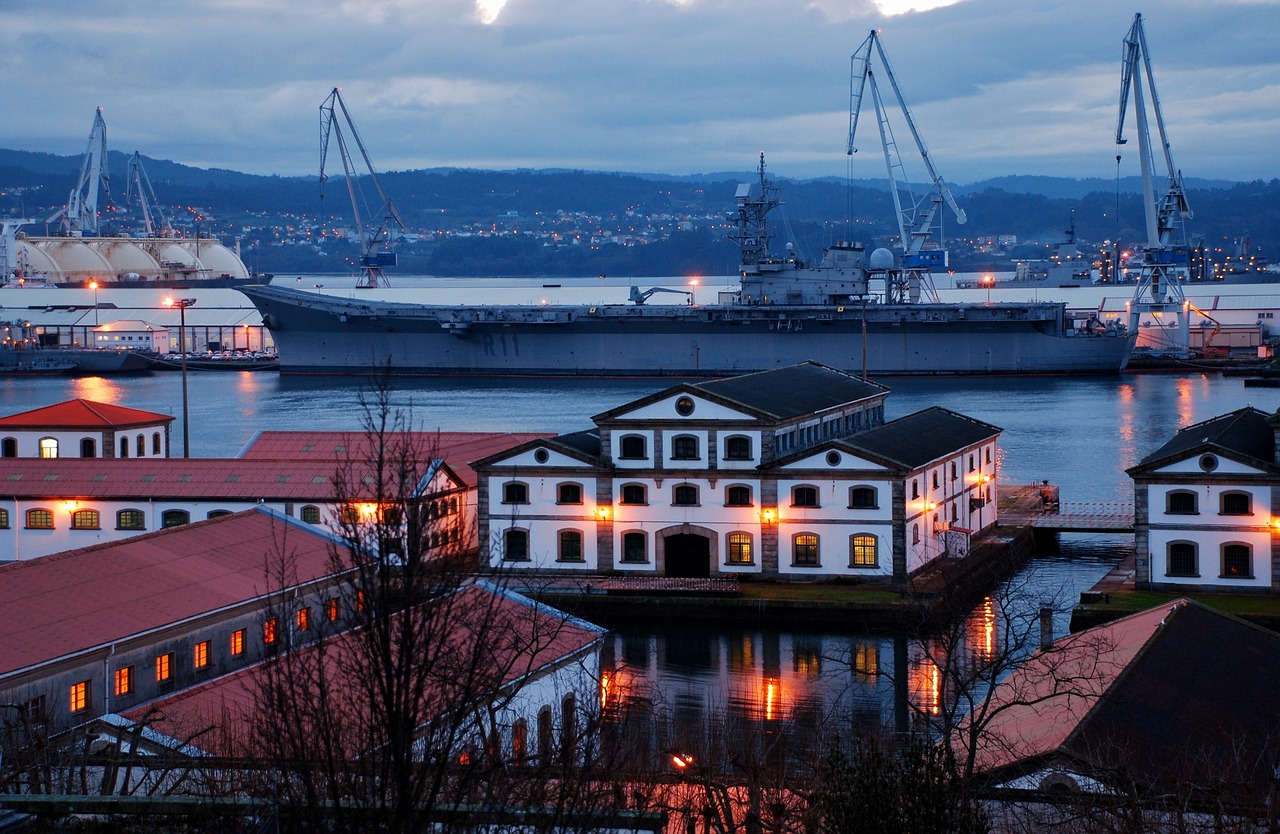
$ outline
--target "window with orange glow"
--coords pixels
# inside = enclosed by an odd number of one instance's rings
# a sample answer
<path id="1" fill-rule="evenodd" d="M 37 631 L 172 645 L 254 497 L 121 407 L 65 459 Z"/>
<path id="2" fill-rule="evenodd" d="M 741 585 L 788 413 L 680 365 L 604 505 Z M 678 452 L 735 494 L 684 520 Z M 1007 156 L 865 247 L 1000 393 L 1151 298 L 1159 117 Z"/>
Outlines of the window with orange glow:
<path id="1" fill-rule="evenodd" d="M 114 696 L 121 696 L 129 694 L 133 691 L 133 667 L 125 667 L 116 670 L 113 675 L 114 684 L 113 691 Z"/>
<path id="2" fill-rule="evenodd" d="M 71 686 L 69 692 L 69 710 L 73 713 L 80 712 L 88 708 L 89 703 L 89 693 L 90 681 L 82 681 Z"/>
<path id="3" fill-rule="evenodd" d="M 727 558 L 729 564 L 745 565 L 753 562 L 753 556 L 752 539 L 749 533 L 741 532 L 729 533 L 726 538 Z"/>
<path id="4" fill-rule="evenodd" d="M 304 607 L 298 609 L 295 614 L 295 622 L 297 630 L 304 631 L 309 628 L 309 609 Z"/>
<path id="5" fill-rule="evenodd" d="M 816 534 L 802 533 L 793 537 L 793 564 L 799 566 L 819 566 L 819 539 Z"/>
<path id="6" fill-rule="evenodd" d="M 41 508 L 28 510 L 26 514 L 26 527 L 29 529 L 53 529 L 54 525 L 53 520 L 53 511 Z"/>
<path id="7" fill-rule="evenodd" d="M 277 618 L 269 618 L 263 624 L 263 640 L 264 644 L 274 644 L 277 640 Z"/>
<path id="8" fill-rule="evenodd" d="M 173 656 L 172 652 L 156 656 L 155 666 L 157 682 L 164 682 L 170 680 L 172 676 L 172 666 Z"/>
<path id="9" fill-rule="evenodd" d="M 520 719 L 515 722 L 512 732 L 512 748 L 513 760 L 516 765 L 526 765 L 528 758 L 528 728 L 525 719 Z"/>
<path id="10" fill-rule="evenodd" d="M 100 516 L 98 510 L 87 509 L 83 509 L 72 512 L 72 529 L 100 529 Z"/>
<path id="11" fill-rule="evenodd" d="M 878 540 L 876 536 L 871 534 L 854 534 L 850 539 L 850 567 L 876 567 L 878 563 Z"/>
<path id="12" fill-rule="evenodd" d="M 352 505 L 347 505 L 342 507 L 340 514 L 340 522 L 343 524 L 353 525 L 359 523 L 360 517 L 359 508 Z"/>
<path id="13" fill-rule="evenodd" d="M 43 438 L 39 440 L 39 449 L 41 458 L 50 459 L 58 457 L 58 440 L 55 438 Z"/>
<path id="14" fill-rule="evenodd" d="M 876 643 L 865 641 L 860 641 L 855 644 L 853 658 L 855 672 L 864 676 L 873 676 L 878 674 L 879 660 L 879 648 Z"/>
<path id="15" fill-rule="evenodd" d="M 326 603 L 326 617 L 330 622 L 335 621 L 339 618 L 340 610 L 339 600 L 336 598 L 331 598 Z"/>
<path id="16" fill-rule="evenodd" d="M 205 668 L 209 664 L 210 658 L 210 641 L 202 641 L 195 644 L 193 652 L 193 667 L 197 669 Z"/>
<path id="17" fill-rule="evenodd" d="M 230 654 L 234 656 L 242 654 L 244 651 L 245 629 L 240 629 L 232 632 L 230 636 L 230 640 L 229 644 Z"/>

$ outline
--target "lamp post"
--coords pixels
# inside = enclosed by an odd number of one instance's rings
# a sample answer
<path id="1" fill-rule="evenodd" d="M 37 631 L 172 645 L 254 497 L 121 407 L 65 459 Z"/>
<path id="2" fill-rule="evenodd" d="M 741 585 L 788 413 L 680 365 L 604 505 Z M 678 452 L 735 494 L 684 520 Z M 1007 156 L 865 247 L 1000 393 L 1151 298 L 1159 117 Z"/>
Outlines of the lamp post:
<path id="1" fill-rule="evenodd" d="M 98 298 L 99 283 L 95 280 L 89 282 L 89 288 L 93 290 L 94 294 L 95 308 L 95 327 L 99 325 Z M 95 347 L 97 346 L 95 342 Z"/>
<path id="2" fill-rule="evenodd" d="M 181 359 L 183 428 L 183 458 L 189 458 L 189 419 L 187 369 L 187 353 L 185 343 L 185 310 L 196 303 L 196 299 L 192 298 L 178 299 L 166 298 L 164 302 L 167 307 L 178 307 L 180 314 L 180 322 L 179 343 Z"/>
<path id="3" fill-rule="evenodd" d="M 986 288 L 986 302 L 988 306 L 990 303 L 990 293 L 992 284 L 994 280 L 993 276 L 989 275 L 983 277 L 983 282 Z"/>

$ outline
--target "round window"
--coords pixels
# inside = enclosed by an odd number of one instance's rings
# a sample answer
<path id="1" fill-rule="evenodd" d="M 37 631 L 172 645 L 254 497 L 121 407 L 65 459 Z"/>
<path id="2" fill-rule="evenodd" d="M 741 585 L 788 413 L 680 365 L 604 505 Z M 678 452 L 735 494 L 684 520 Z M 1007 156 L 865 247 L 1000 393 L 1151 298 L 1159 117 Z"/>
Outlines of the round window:
<path id="1" fill-rule="evenodd" d="M 1219 462 L 1215 455 L 1209 454 L 1200 456 L 1199 463 L 1200 468 L 1205 472 L 1214 472 L 1218 467 Z"/>
<path id="2" fill-rule="evenodd" d="M 826 461 L 828 465 L 833 466 L 839 465 L 841 461 L 841 455 L 837 452 L 831 451 L 826 454 Z"/>
<path id="3" fill-rule="evenodd" d="M 534 458 L 537 463 L 544 464 L 549 460 L 549 454 L 547 450 L 539 448 L 534 453 Z"/>
<path id="4" fill-rule="evenodd" d="M 687 416 L 693 413 L 695 406 L 694 400 L 690 397 L 686 396 L 682 396 L 676 400 L 675 407 L 678 414 L 682 416 Z"/>

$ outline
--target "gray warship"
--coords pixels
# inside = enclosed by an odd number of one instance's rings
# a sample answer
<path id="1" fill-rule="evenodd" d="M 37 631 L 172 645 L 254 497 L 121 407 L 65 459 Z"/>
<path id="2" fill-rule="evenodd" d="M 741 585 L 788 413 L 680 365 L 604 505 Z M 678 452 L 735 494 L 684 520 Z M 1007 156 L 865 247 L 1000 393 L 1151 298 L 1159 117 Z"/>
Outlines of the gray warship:
<path id="1" fill-rule="evenodd" d="M 1135 340 L 1123 325 L 1072 315 L 1063 303 L 941 303 L 930 299 L 930 281 L 923 270 L 896 266 L 893 252 L 852 243 L 835 243 L 813 265 L 791 254 L 772 256 L 766 215 L 780 203 L 761 154 L 757 183 L 738 186 L 732 235 L 741 252 L 740 285 L 709 305 L 645 303 L 653 293 L 633 290 L 630 303 L 587 305 L 439 305 L 342 298 L 282 286 L 252 285 L 239 288 L 259 310 L 277 345 L 282 374 L 367 374 L 382 368 L 399 375 L 597 377 L 712 377 L 766 370 L 812 360 L 842 370 L 874 376 L 1044 374 L 1116 374 L 1125 367 Z"/>

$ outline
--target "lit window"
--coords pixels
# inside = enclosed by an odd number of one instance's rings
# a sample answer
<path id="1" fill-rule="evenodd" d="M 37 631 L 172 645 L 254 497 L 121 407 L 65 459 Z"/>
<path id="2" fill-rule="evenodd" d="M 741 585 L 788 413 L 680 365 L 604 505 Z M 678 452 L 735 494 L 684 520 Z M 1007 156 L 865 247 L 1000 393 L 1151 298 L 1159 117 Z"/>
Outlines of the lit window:
<path id="1" fill-rule="evenodd" d="M 263 624 L 263 643 L 269 645 L 275 644 L 277 640 L 277 622 L 276 618 L 269 618 Z"/>
<path id="2" fill-rule="evenodd" d="M 240 655 L 244 652 L 245 642 L 245 629 L 240 629 L 232 632 L 230 636 L 229 649 L 231 655 L 236 656 Z"/>
<path id="3" fill-rule="evenodd" d="M 794 535 L 793 542 L 793 564 L 800 566 L 819 566 L 819 539 L 817 535 L 808 533 Z"/>
<path id="4" fill-rule="evenodd" d="M 726 487 L 726 506 L 752 506 L 752 492 L 750 487 L 738 485 Z"/>
<path id="5" fill-rule="evenodd" d="M 1251 578 L 1253 574 L 1252 569 L 1252 556 L 1251 549 L 1248 545 L 1240 544 L 1227 544 L 1222 546 L 1221 557 L 1222 563 L 1221 574 L 1222 578 Z"/>
<path id="6" fill-rule="evenodd" d="M 513 760 L 516 765 L 525 765 L 528 761 L 528 731 L 527 722 L 523 719 L 518 719 L 514 724 L 512 730 L 512 750 Z"/>
<path id="7" fill-rule="evenodd" d="M 815 487 L 809 486 L 796 486 L 792 492 L 792 505 L 796 507 L 818 507 L 818 491 Z"/>
<path id="8" fill-rule="evenodd" d="M 170 680 L 172 676 L 172 669 L 173 653 L 166 653 L 156 657 L 155 667 L 156 673 L 156 682 L 164 682 Z"/>
<path id="9" fill-rule="evenodd" d="M 647 446 L 645 437 L 640 435 L 626 435 L 621 438 L 620 443 L 620 452 L 619 457 L 622 459 L 645 459 L 647 456 L 646 446 Z"/>
<path id="10" fill-rule="evenodd" d="M 751 564 L 753 560 L 752 541 L 750 534 L 742 532 L 729 533 L 726 540 L 727 549 L 728 564 L 741 565 Z"/>
<path id="11" fill-rule="evenodd" d="M 559 532 L 559 560 L 563 562 L 583 562 L 583 545 L 582 532 L 575 530 L 565 530 Z"/>
<path id="12" fill-rule="evenodd" d="M 82 681 L 71 686 L 69 692 L 69 710 L 73 713 L 80 712 L 88 708 L 89 702 L 89 681 Z"/>
<path id="13" fill-rule="evenodd" d="M 10 517 L 8 509 L 0 509 L 0 529 L 9 529 L 10 525 Z"/>
<path id="14" fill-rule="evenodd" d="M 647 546 L 646 537 L 643 532 L 628 532 L 623 534 L 623 554 L 622 561 L 630 563 L 647 563 Z"/>
<path id="15" fill-rule="evenodd" d="M 878 563 L 878 540 L 876 536 L 869 534 L 856 534 L 850 537 L 850 566 L 855 567 L 875 567 Z"/>
<path id="16" fill-rule="evenodd" d="M 304 607 L 298 609 L 295 613 L 295 624 L 298 631 L 306 631 L 309 627 L 309 609 Z"/>
<path id="17" fill-rule="evenodd" d="M 1251 495 L 1246 492 L 1224 492 L 1221 496 L 1221 515 L 1248 515 L 1252 514 L 1251 503 Z"/>
<path id="18" fill-rule="evenodd" d="M 557 504 L 582 504 L 582 486 L 577 483 L 563 483 L 558 485 L 557 492 Z"/>
<path id="19" fill-rule="evenodd" d="M 133 667 L 126 667 L 115 670 L 113 677 L 113 694 L 116 696 L 122 696 L 130 694 L 133 690 Z"/>
<path id="20" fill-rule="evenodd" d="M 878 674 L 879 658 L 879 648 L 876 643 L 860 641 L 854 647 L 854 668 L 857 673 L 866 676 L 873 676 Z"/>
<path id="21" fill-rule="evenodd" d="M 522 529 L 508 529 L 504 535 L 504 559 L 508 561 L 529 561 L 528 532 Z"/>
<path id="22" fill-rule="evenodd" d="M 325 611 L 327 620 L 332 622 L 338 620 L 340 613 L 340 604 L 338 598 L 331 598 L 326 603 Z"/>
<path id="23" fill-rule="evenodd" d="M 33 509 L 26 512 L 26 527 L 29 529 L 53 529 L 53 511 L 46 509 Z"/>
<path id="24" fill-rule="evenodd" d="M 877 492 L 875 488 L 864 486 L 850 487 L 849 498 L 849 508 L 854 509 L 875 509 L 877 506 Z"/>
<path id="25" fill-rule="evenodd" d="M 58 457 L 58 440 L 55 438 L 42 438 L 39 442 L 39 450 L 41 458 L 51 459 Z"/>
<path id="26" fill-rule="evenodd" d="M 116 527 L 120 530 L 145 530 L 145 515 L 143 511 L 134 509 L 126 509 L 117 512 L 117 518 Z"/>
<path id="27" fill-rule="evenodd" d="M 698 438 L 690 435 L 680 435 L 673 438 L 672 445 L 672 460 L 697 460 L 699 457 L 699 443 Z"/>
<path id="28" fill-rule="evenodd" d="M 71 525 L 73 529 L 100 529 L 100 516 L 98 511 L 89 509 L 73 511 L 72 516 L 72 523 Z"/>
<path id="29" fill-rule="evenodd" d="M 360 517 L 359 508 L 352 505 L 346 505 L 342 507 L 340 514 L 340 523 L 347 525 L 354 525 L 359 523 Z"/>
<path id="30" fill-rule="evenodd" d="M 210 641 L 202 641 L 195 644 L 193 652 L 193 667 L 197 669 L 205 668 L 209 664 L 210 658 Z"/>
<path id="31" fill-rule="evenodd" d="M 626 484 L 621 487 L 620 503 L 627 504 L 643 505 L 647 503 L 646 490 L 645 486 L 640 484 Z"/>
<path id="32" fill-rule="evenodd" d="M 1167 575 L 1179 577 L 1195 577 L 1199 575 L 1197 549 L 1195 543 L 1185 542 L 1174 542 L 1169 544 L 1167 554 Z"/>
<path id="33" fill-rule="evenodd" d="M 508 482 L 503 485 L 503 496 L 502 503 L 507 504 L 529 504 L 528 485 L 521 482 Z"/>
<path id="34" fill-rule="evenodd" d="M 698 504 L 698 490 L 696 486 L 688 484 L 681 484 L 673 487 L 673 495 L 672 504 L 676 506 L 694 506 Z"/>
<path id="35" fill-rule="evenodd" d="M 190 523 L 190 512 L 183 510 L 167 510 L 162 513 L 161 520 L 161 527 L 168 528 L 184 525 Z"/>
<path id="36" fill-rule="evenodd" d="M 751 438 L 742 436 L 731 436 L 726 439 L 725 444 L 725 460 L 738 461 L 746 461 L 752 459 L 752 445 Z"/>
<path id="37" fill-rule="evenodd" d="M 306 505 L 301 508 L 300 513 L 300 517 L 303 522 L 311 524 L 319 524 L 321 520 L 321 515 L 319 507 L 312 505 Z"/>

